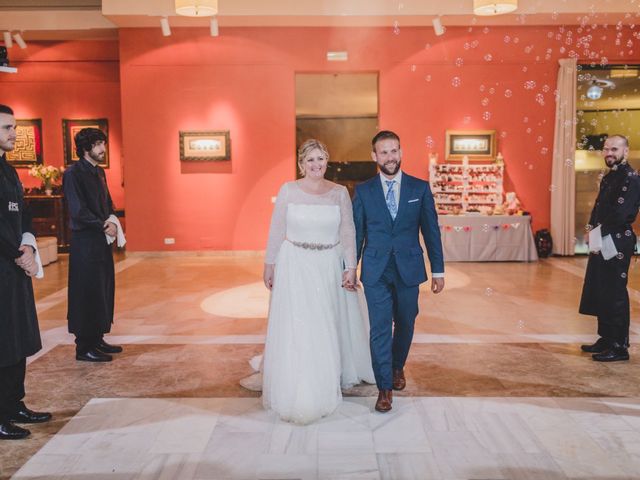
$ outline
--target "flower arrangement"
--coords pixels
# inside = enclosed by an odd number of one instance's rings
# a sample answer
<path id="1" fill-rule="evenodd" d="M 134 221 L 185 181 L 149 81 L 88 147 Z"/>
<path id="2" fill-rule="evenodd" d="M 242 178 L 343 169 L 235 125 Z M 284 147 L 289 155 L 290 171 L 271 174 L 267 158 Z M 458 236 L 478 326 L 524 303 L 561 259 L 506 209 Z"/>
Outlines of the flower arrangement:
<path id="1" fill-rule="evenodd" d="M 42 186 L 46 193 L 50 195 L 52 191 L 53 184 L 60 179 L 64 171 L 64 167 L 60 167 L 60 168 L 49 165 L 47 166 L 41 164 L 39 165 L 35 165 L 29 169 L 29 175 L 42 181 Z"/>

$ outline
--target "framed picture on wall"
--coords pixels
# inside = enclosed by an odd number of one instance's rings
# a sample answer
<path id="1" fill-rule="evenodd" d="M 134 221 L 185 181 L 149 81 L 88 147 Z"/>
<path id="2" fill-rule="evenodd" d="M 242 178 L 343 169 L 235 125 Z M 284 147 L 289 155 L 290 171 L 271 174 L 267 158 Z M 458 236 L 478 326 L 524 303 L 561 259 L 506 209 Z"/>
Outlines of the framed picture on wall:
<path id="1" fill-rule="evenodd" d="M 6 154 L 6 158 L 8 162 L 15 167 L 30 167 L 34 165 L 43 163 L 42 126 L 42 119 L 16 119 L 16 141 L 14 150 Z"/>
<path id="2" fill-rule="evenodd" d="M 493 159 L 496 155 L 496 134 L 495 130 L 469 130 L 465 131 L 453 130 L 446 130 L 446 159 L 461 159 L 466 156 L 471 160 L 476 159 L 481 160 Z"/>
<path id="3" fill-rule="evenodd" d="M 79 160 L 79 158 L 76 152 L 75 135 L 82 129 L 91 127 L 99 129 L 103 131 L 107 137 L 105 157 L 103 162 L 100 162 L 100 166 L 104 168 L 109 168 L 108 119 L 82 119 L 78 120 L 70 119 L 62 119 L 63 131 L 64 159 L 65 167 Z"/>
<path id="4" fill-rule="evenodd" d="M 229 161 L 231 158 L 230 131 L 179 131 L 179 139 L 180 161 Z"/>

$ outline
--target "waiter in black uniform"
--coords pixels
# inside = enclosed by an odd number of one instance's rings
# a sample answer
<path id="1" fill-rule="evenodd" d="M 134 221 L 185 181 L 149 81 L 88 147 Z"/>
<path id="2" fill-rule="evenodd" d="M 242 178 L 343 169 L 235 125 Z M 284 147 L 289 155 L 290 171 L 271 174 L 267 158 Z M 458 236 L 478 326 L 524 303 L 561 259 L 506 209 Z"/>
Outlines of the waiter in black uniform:
<path id="1" fill-rule="evenodd" d="M 63 187 L 68 206 L 72 233 L 69 260 L 68 304 L 68 330 L 76 336 L 76 359 L 80 361 L 97 362 L 107 362 L 112 360 L 111 354 L 122 352 L 122 347 L 107 343 L 103 336 L 110 331 L 113 322 L 115 281 L 112 248 L 106 237 L 116 237 L 119 223 L 115 217 L 104 171 L 98 164 L 104 160 L 106 151 L 106 136 L 101 130 L 94 128 L 84 128 L 75 135 L 76 151 L 80 160 L 66 170 L 63 177 Z"/>
<path id="2" fill-rule="evenodd" d="M 0 439 L 22 439 L 30 434 L 29 430 L 19 427 L 14 423 L 41 423 L 51 419 L 51 413 L 35 412 L 27 408 L 24 403 L 25 389 L 26 358 L 41 350 L 41 341 L 34 299 L 31 276 L 42 278 L 43 274 L 37 251 L 35 239 L 31 229 L 31 217 L 24 211 L 23 189 L 15 169 L 6 162 L 5 153 L 14 150 L 16 138 L 16 122 L 12 109 L 0 103 Z"/>
<path id="3" fill-rule="evenodd" d="M 598 334 L 600 338 L 592 345 L 582 345 L 582 350 L 591 354 L 594 361 L 607 362 L 628 360 L 630 313 L 629 297 L 627 290 L 628 271 L 636 244 L 636 236 L 632 227 L 640 206 L 640 176 L 627 162 L 629 151 L 628 139 L 621 135 L 613 135 L 606 139 L 603 149 L 604 160 L 610 170 L 602 179 L 597 199 L 593 208 L 587 229 L 592 230 L 600 226 L 603 245 L 602 252 L 590 252 L 579 311 L 583 314 L 596 316 L 598 321 Z M 615 248 L 605 255 L 604 245 L 609 234 Z M 612 256 L 607 261 L 604 256 Z"/>

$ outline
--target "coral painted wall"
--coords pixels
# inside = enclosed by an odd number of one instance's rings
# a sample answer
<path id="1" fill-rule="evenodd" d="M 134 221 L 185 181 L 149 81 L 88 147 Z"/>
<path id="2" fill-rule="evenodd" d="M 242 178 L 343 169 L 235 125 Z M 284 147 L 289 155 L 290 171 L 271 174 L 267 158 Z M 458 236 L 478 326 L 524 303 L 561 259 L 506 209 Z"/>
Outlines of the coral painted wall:
<path id="1" fill-rule="evenodd" d="M 449 28 L 443 37 L 435 37 L 431 28 L 403 28 L 395 34 L 391 28 L 350 29 L 314 28 L 222 28 L 220 38 L 210 38 L 207 30 L 175 29 L 172 37 L 165 38 L 155 29 L 128 29 L 120 32 L 124 147 L 127 152 L 127 213 L 131 248 L 136 250 L 187 249 L 264 249 L 272 206 L 271 200 L 282 183 L 294 178 L 295 120 L 295 72 L 379 72 L 379 127 L 396 130 L 402 138 L 405 171 L 426 179 L 429 150 L 444 158 L 445 129 L 497 129 L 499 150 L 504 155 L 508 179 L 506 189 L 516 189 L 526 209 L 533 214 L 534 229 L 549 227 L 551 160 L 553 145 L 557 60 L 572 55 L 625 62 L 634 56 L 624 44 L 636 38 L 628 28 L 621 31 L 622 47 L 615 44 L 616 27 L 601 28 L 597 34 L 554 27 Z M 231 166 L 182 164 L 178 160 L 178 134 L 180 130 L 231 130 L 232 158 Z M 326 62 L 327 50 L 348 50 L 348 62 Z M 163 246 L 163 237 L 175 237 L 175 245 Z"/>
<path id="2" fill-rule="evenodd" d="M 63 151 L 62 118 L 77 119 L 107 118 L 109 123 L 110 168 L 106 170 L 110 191 L 117 208 L 124 208 L 124 189 L 122 184 L 121 121 L 120 103 L 119 56 L 118 42 L 112 41 L 80 41 L 74 42 L 29 43 L 26 51 L 14 46 L 8 53 L 13 66 L 18 66 L 18 74 L 0 74 L 0 102 L 13 107 L 17 118 L 41 118 L 43 127 L 43 158 L 46 165 L 62 166 L 64 162 Z M 19 175 L 25 187 L 38 186 L 40 181 L 29 176 L 26 168 L 18 168 Z"/>

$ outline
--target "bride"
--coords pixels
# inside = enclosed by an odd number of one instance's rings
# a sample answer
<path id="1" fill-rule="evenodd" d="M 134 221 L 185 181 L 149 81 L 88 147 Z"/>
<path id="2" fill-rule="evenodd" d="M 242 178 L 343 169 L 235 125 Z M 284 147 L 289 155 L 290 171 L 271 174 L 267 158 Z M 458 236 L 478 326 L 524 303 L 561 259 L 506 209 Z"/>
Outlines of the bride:
<path id="1" fill-rule="evenodd" d="M 350 197 L 346 188 L 324 179 L 329 156 L 325 145 L 316 140 L 307 140 L 298 151 L 298 165 L 303 178 L 283 184 L 278 194 L 271 222 L 264 271 L 264 283 L 271 291 L 268 325 L 263 364 L 263 403 L 265 408 L 275 411 L 284 420 L 300 424 L 307 424 L 333 412 L 341 400 L 341 387 L 347 388 L 363 381 L 375 383 L 370 356 L 366 307 L 360 303 L 356 289 L 356 259 L 355 234 Z"/>

